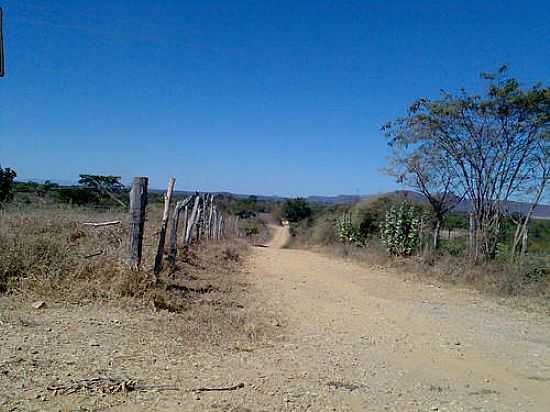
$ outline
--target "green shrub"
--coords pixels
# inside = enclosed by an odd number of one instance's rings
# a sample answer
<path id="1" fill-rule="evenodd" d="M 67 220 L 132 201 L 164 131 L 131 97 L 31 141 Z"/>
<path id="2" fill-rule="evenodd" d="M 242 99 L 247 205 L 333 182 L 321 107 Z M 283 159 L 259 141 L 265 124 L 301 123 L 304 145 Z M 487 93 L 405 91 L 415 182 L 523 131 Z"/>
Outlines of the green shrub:
<path id="1" fill-rule="evenodd" d="M 244 227 L 243 229 L 246 236 L 249 237 L 256 235 L 258 235 L 260 232 L 258 225 L 254 222 L 248 222 Z"/>
<path id="2" fill-rule="evenodd" d="M 16 172 L 12 169 L 8 168 L 2 169 L 4 168 L 0 167 L 0 203 L 9 201 L 13 199 L 13 192 L 14 180 L 16 176 Z"/>
<path id="3" fill-rule="evenodd" d="M 99 198 L 98 194 L 94 191 L 88 188 L 80 187 L 63 187 L 55 190 L 55 197 L 59 202 L 73 204 L 78 205 L 95 204 L 99 202 Z"/>
<path id="4" fill-rule="evenodd" d="M 312 211 L 305 199 L 301 198 L 287 200 L 283 207 L 283 216 L 290 222 L 298 222 L 307 218 L 312 215 Z"/>
<path id="5" fill-rule="evenodd" d="M 397 206 L 393 205 L 387 210 L 385 218 L 381 228 L 381 237 L 386 250 L 391 254 L 397 256 L 409 256 L 414 252 L 417 246 L 419 238 L 419 218 L 416 210 L 409 202 L 404 202 Z"/>
<path id="6" fill-rule="evenodd" d="M 462 239 L 455 239 L 447 240 L 441 239 L 440 242 L 439 252 L 442 256 L 446 254 L 452 256 L 463 256 L 466 250 L 467 246 L 466 240 Z"/>
<path id="7" fill-rule="evenodd" d="M 351 215 L 346 213 L 336 220 L 336 228 L 338 235 L 339 240 L 344 243 L 356 246 L 363 247 L 366 245 L 366 236 L 363 235 L 358 227 L 355 226 L 352 222 Z"/>

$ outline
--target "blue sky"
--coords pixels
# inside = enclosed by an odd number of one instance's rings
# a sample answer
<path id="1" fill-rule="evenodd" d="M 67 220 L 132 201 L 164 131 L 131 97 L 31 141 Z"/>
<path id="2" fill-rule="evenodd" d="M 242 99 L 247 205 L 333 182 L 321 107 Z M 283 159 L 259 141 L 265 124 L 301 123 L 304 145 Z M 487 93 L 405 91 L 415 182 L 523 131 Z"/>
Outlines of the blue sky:
<path id="1" fill-rule="evenodd" d="M 436 97 L 440 89 L 457 90 L 461 85 L 473 90 L 480 86 L 479 73 L 508 63 L 512 74 L 527 84 L 537 80 L 549 83 L 550 75 L 550 1 L 168 1 L 0 0 L 5 16 L 6 77 L 0 79 L 0 162 L 17 170 L 22 177 L 75 180 L 79 173 L 122 175 L 126 181 L 136 175 L 150 176 L 152 187 L 163 188 L 171 175 L 177 178 L 176 188 L 295 196 L 373 193 L 398 188 L 391 180 L 380 173 L 387 150 L 379 127 L 404 112 L 408 103 L 420 96 Z"/>

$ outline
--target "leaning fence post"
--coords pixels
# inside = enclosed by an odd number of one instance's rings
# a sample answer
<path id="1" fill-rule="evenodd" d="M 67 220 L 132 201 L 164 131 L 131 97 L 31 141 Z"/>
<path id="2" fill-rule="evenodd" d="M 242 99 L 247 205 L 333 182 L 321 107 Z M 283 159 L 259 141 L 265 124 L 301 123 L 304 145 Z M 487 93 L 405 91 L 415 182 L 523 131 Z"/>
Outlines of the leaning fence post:
<path id="1" fill-rule="evenodd" d="M 164 253 L 164 249 L 166 234 L 167 225 L 169 217 L 170 210 L 170 206 L 172 195 L 175 183 L 175 178 L 171 177 L 168 184 L 167 190 L 164 196 L 164 209 L 159 237 L 158 246 L 154 264 L 154 274 L 157 275 L 160 271 L 162 267 L 162 261 Z"/>
<path id="2" fill-rule="evenodd" d="M 197 192 L 192 210 L 190 217 L 188 219 L 185 238 L 185 242 L 186 244 L 190 243 L 192 236 L 192 231 L 194 227 L 197 215 L 200 199 L 198 192 Z"/>
<path id="3" fill-rule="evenodd" d="M 188 210 L 189 206 L 185 205 L 183 212 L 183 216 L 181 220 L 181 235 L 179 243 L 178 241 L 180 248 L 181 246 L 182 248 L 185 243 L 188 221 Z M 188 199 L 192 200 L 192 196 Z"/>
<path id="4" fill-rule="evenodd" d="M 145 217 L 145 212 L 147 201 L 147 197 L 148 177 L 134 177 L 129 198 L 129 253 L 127 263 L 132 269 L 138 269 L 141 263 Z"/>
<path id="5" fill-rule="evenodd" d="M 169 251 L 167 259 L 169 266 L 174 267 L 175 265 L 177 253 L 177 244 L 178 224 L 180 216 L 182 209 L 186 208 L 188 203 L 193 198 L 189 197 L 183 200 L 178 201 L 174 209 L 170 222 L 170 228 L 168 240 L 168 247 Z"/>

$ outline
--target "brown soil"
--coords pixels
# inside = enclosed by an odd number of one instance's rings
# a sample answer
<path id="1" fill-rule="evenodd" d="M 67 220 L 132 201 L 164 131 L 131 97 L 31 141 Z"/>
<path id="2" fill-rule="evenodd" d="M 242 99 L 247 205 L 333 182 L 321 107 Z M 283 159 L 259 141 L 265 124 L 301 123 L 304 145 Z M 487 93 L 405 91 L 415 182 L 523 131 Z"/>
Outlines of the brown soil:
<path id="1" fill-rule="evenodd" d="M 337 411 L 436 411 L 547 411 L 550 403 L 550 320 L 544 315 L 522 312 L 499 305 L 468 290 L 442 288 L 393 276 L 379 269 L 368 269 L 346 261 L 302 250 L 281 249 L 287 238 L 287 229 L 273 226 L 274 237 L 269 247 L 257 247 L 247 262 L 243 280 L 254 286 L 246 304 L 252 309 L 253 301 L 262 303 L 257 316 L 271 323 L 270 337 L 240 338 L 236 335 L 193 344 L 185 339 L 192 331 L 182 329 L 182 315 L 144 310 L 132 311 L 110 307 L 52 305 L 38 311 L 5 297 L 0 303 L 0 410 L 76 410 L 151 411 L 213 410 L 226 411 L 330 410 Z M 109 394 L 82 391 L 54 396 L 45 386 L 101 376 L 134 379 L 140 383 L 177 386 L 178 391 L 151 390 Z M 244 387 L 229 391 L 194 392 L 189 389 L 229 387 L 244 382 Z"/>

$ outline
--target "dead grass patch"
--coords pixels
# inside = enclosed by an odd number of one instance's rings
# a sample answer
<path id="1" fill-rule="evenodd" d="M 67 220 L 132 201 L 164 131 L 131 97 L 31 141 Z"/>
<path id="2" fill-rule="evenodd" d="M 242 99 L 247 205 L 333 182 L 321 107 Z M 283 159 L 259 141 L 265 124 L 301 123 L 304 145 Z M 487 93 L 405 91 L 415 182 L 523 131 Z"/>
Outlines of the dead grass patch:
<path id="1" fill-rule="evenodd" d="M 150 271 L 156 246 L 161 214 L 160 208 L 150 207 L 148 211 L 144 243 L 143 270 L 133 272 L 125 265 L 127 229 L 126 224 L 96 228 L 84 226 L 80 223 L 116 220 L 126 221 L 124 211 L 105 212 L 86 208 L 49 206 L 41 208 L 29 206 L 0 211 L 0 293 L 12 296 L 13 301 L 28 302 L 38 299 L 46 301 L 81 305 L 94 303 L 143 308 L 147 310 L 172 312 L 182 316 L 182 324 L 187 326 L 181 332 L 212 343 L 218 343 L 229 336 L 253 340 L 262 334 L 261 317 L 254 314 L 254 303 L 247 294 L 248 286 L 241 275 L 241 262 L 248 252 L 248 243 L 237 239 L 196 245 L 181 249 L 174 268 L 165 268 L 157 284 L 153 284 Z"/>

